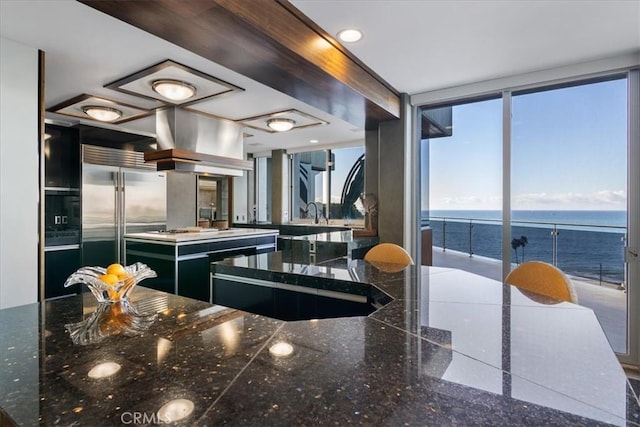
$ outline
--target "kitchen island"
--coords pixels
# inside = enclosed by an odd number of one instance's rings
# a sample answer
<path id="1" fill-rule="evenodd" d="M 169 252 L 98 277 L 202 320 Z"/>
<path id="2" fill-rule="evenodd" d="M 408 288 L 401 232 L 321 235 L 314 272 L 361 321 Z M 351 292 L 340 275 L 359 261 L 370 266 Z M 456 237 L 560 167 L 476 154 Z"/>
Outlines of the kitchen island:
<path id="1" fill-rule="evenodd" d="M 455 269 L 411 266 L 397 273 L 384 273 L 361 260 L 335 260 L 313 266 L 283 259 L 280 252 L 228 259 L 211 266 L 216 273 L 332 290 L 358 295 L 383 293 L 390 297 L 370 315 L 287 322 L 140 287 L 134 288 L 130 299 L 139 312 L 158 316 L 147 331 L 131 337 L 116 331 L 97 343 L 74 345 L 64 325 L 85 320 L 96 310 L 93 296 L 85 294 L 0 311 L 0 357 L 4 364 L 0 380 L 0 406 L 20 425 L 121 425 L 145 418 L 147 424 L 158 424 L 158 412 L 168 404 L 177 405 L 176 413 L 185 417 L 174 425 L 413 425 L 640 425 L 640 406 L 591 309 L 530 294 L 489 279 Z M 120 366 L 101 379 L 89 376 L 97 366 Z"/>
<path id="2" fill-rule="evenodd" d="M 157 272 L 158 277 L 145 282 L 145 286 L 159 290 L 210 302 L 211 298 L 209 266 L 211 262 L 234 256 L 257 254 L 276 250 L 278 230 L 271 230 L 234 228 L 225 230 L 205 229 L 190 232 L 177 230 L 166 232 L 133 233 L 124 235 L 125 247 L 125 264 L 142 262 Z"/>
<path id="3" fill-rule="evenodd" d="M 279 231 L 280 235 L 289 236 L 299 236 L 322 233 L 351 230 L 354 227 L 344 224 L 345 225 L 320 223 L 315 224 L 311 221 L 307 222 L 294 222 L 278 224 L 274 224 L 269 222 L 243 223 L 234 223 L 232 227 L 262 229 L 274 229 Z"/>
<path id="4" fill-rule="evenodd" d="M 363 258 L 367 251 L 377 244 L 379 240 L 377 236 L 357 237 L 353 235 L 353 230 L 342 230 L 338 231 L 312 233 L 305 235 L 280 235 L 278 238 L 278 249 L 285 252 L 290 251 L 308 258 L 307 263 L 313 264 L 335 258 L 346 257 L 350 259 L 359 259 Z"/>

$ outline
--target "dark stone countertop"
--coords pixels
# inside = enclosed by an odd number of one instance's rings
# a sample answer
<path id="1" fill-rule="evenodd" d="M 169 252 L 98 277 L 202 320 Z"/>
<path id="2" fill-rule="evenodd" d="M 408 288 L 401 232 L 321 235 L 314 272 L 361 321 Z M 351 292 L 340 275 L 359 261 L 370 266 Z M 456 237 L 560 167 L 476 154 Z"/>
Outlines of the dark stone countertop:
<path id="1" fill-rule="evenodd" d="M 367 236 L 355 237 L 352 230 L 342 230 L 344 231 L 323 232 L 305 235 L 287 236 L 278 236 L 278 249 L 293 256 L 303 256 L 301 262 L 312 265 L 332 259 L 344 257 L 353 258 L 363 258 L 368 250 L 379 242 L 378 236 Z"/>
<path id="2" fill-rule="evenodd" d="M 279 240 L 303 241 L 316 242 L 331 244 L 345 244 L 350 248 L 370 247 L 378 243 L 379 238 L 376 236 L 366 236 L 358 237 L 353 235 L 353 230 L 342 230 L 340 231 L 326 232 L 304 235 L 293 236 L 285 235 L 278 236 Z"/>
<path id="3" fill-rule="evenodd" d="M 264 223 L 236 223 L 232 224 L 232 227 L 236 227 L 262 229 L 273 229 L 278 230 L 281 236 L 297 236 L 331 232 L 340 231 L 348 231 L 352 229 L 352 226 L 343 225 L 339 225 L 303 223 L 288 223 L 280 224 Z"/>
<path id="4" fill-rule="evenodd" d="M 640 410 L 636 398 L 591 309 L 527 295 L 515 288 L 460 270 L 414 266 L 395 273 L 383 273 L 365 262 L 338 260 L 314 266 L 286 262 L 278 252 L 222 261 L 212 268 L 228 275 L 264 275 L 301 284 L 314 277 L 356 288 L 373 285 L 394 299 L 369 316 L 285 322 L 138 287 L 132 291 L 131 301 L 141 314 L 157 313 L 157 318 L 145 333 L 129 337 L 115 329 L 100 342 L 86 345 L 73 345 L 64 325 L 89 318 L 97 306 L 89 293 L 0 311 L 0 362 L 0 406 L 21 425 L 131 425 L 137 413 L 151 425 L 157 410 L 170 400 L 187 399 L 193 403 L 193 412 L 176 425 L 416 425 L 638 425 Z M 122 370 L 104 379 L 90 379 L 87 374 L 94 366 L 105 361 L 117 362 Z M 294 349 L 290 356 L 276 357 L 268 350 L 281 341 Z M 100 328 L 118 323 L 118 316 L 99 323 Z"/>

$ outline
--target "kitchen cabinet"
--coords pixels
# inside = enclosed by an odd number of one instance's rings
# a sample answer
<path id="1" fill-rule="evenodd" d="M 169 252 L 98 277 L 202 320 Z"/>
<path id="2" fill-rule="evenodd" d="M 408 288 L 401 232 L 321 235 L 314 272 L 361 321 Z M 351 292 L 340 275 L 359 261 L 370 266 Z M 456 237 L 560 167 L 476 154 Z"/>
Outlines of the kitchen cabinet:
<path id="1" fill-rule="evenodd" d="M 178 295 L 184 296 L 203 301 L 210 301 L 209 271 L 210 269 L 209 258 L 206 254 L 200 257 L 183 260 L 178 263 Z"/>
<path id="2" fill-rule="evenodd" d="M 59 190 L 66 189 L 79 189 L 80 185 L 80 139 L 78 129 L 46 124 L 45 129 L 44 155 L 45 159 L 45 189 L 50 188 Z"/>
<path id="3" fill-rule="evenodd" d="M 45 192 L 44 206 L 45 210 L 44 222 L 45 230 L 45 244 L 46 248 L 79 244 L 80 232 L 80 148 L 79 133 L 77 129 L 45 124 L 44 156 Z"/>
<path id="4" fill-rule="evenodd" d="M 208 232 L 197 232 L 185 233 L 163 232 L 132 233 L 124 236 L 125 244 L 126 264 L 130 265 L 136 262 L 142 262 L 155 271 L 158 277 L 145 280 L 143 286 L 204 301 L 211 302 L 210 264 L 227 258 L 245 255 L 253 255 L 276 250 L 276 239 L 278 234 L 277 230 L 262 230 L 233 228 L 229 230 Z"/>
<path id="5" fill-rule="evenodd" d="M 45 194 L 44 202 L 45 256 L 44 268 L 45 272 L 45 298 L 53 298 L 78 293 L 81 289 L 80 284 L 65 289 L 63 285 L 68 276 L 78 269 L 81 263 L 80 250 L 80 146 L 79 131 L 74 128 L 45 124 L 44 156 Z"/>
<path id="6" fill-rule="evenodd" d="M 346 296 L 340 292 L 330 292 L 331 288 L 335 289 L 345 283 L 340 280 L 335 281 L 337 286 L 330 285 L 325 289 L 325 285 L 334 281 L 330 274 L 317 274 L 319 268 L 314 264 L 296 263 L 298 270 L 294 272 L 287 271 L 292 265 L 282 251 L 262 256 L 250 256 L 245 260 L 228 260 L 212 265 L 212 303 L 286 321 L 357 316 L 367 316 L 375 310 L 375 300 L 369 289 L 361 288 L 362 295 L 356 297 Z M 274 265 L 277 271 L 265 271 Z M 346 257 L 331 262 L 338 262 L 346 261 Z M 310 269 L 316 273 L 307 273 Z"/>
<path id="7" fill-rule="evenodd" d="M 60 246 L 45 249 L 45 298 L 48 299 L 77 293 L 81 291 L 81 284 L 73 285 L 67 288 L 63 287 L 64 283 L 68 277 L 80 267 L 80 250 L 78 245 L 71 245 L 69 246 Z"/>

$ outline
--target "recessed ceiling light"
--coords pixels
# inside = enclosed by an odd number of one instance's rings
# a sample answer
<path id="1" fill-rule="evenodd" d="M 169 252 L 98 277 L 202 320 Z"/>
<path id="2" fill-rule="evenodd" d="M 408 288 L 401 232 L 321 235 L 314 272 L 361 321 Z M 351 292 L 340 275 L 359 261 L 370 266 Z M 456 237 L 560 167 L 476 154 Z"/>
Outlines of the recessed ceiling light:
<path id="1" fill-rule="evenodd" d="M 108 377 L 113 375 L 117 373 L 121 369 L 121 365 L 117 363 L 113 362 L 105 362 L 97 365 L 92 368 L 88 373 L 88 377 L 94 379 L 100 379 Z"/>
<path id="2" fill-rule="evenodd" d="M 183 81 L 167 79 L 159 80 L 153 81 L 151 85 L 153 90 L 169 100 L 176 101 L 183 101 L 192 97 L 196 94 L 196 87 Z"/>
<path id="3" fill-rule="evenodd" d="M 281 132 L 287 131 L 292 129 L 296 122 L 294 120 L 283 118 L 275 118 L 267 120 L 267 126 L 272 129 L 276 131 Z"/>
<path id="4" fill-rule="evenodd" d="M 288 356 L 292 354 L 294 349 L 292 345 L 285 342 L 277 342 L 269 348 L 269 352 L 276 357 L 284 357 Z"/>
<path id="5" fill-rule="evenodd" d="M 311 139 L 309 142 L 313 144 L 317 143 L 320 141 L 316 139 Z"/>
<path id="6" fill-rule="evenodd" d="M 122 111 L 114 108 L 103 106 L 84 106 L 82 108 L 83 112 L 92 118 L 99 121 L 108 122 L 114 121 L 122 116 Z"/>
<path id="7" fill-rule="evenodd" d="M 338 36 L 342 41 L 346 42 L 351 43 L 359 41 L 362 37 L 363 36 L 361 31 L 356 29 L 346 29 L 339 32 Z"/>

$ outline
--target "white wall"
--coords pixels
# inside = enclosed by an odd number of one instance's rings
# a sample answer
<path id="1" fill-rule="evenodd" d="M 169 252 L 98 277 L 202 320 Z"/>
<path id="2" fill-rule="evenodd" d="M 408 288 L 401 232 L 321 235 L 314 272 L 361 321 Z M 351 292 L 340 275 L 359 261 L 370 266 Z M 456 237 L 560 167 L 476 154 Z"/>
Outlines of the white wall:
<path id="1" fill-rule="evenodd" d="M 38 291 L 38 202 L 39 192 L 38 173 L 39 169 L 38 152 L 38 50 L 1 37 L 0 42 L 0 255 L 0 308 L 16 306 L 36 302 Z"/>

